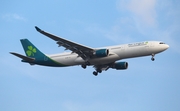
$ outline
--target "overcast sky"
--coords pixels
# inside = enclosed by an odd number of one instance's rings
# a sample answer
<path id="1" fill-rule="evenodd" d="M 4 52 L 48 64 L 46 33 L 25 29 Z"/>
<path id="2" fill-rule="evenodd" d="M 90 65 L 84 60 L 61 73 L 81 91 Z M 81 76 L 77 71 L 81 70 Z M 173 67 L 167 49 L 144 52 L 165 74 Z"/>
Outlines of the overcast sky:
<path id="1" fill-rule="evenodd" d="M 62 0 L 15 0 L 11 1 L 7 0 L 1 1 L 0 20 L 0 48 L 1 52 L 0 63 L 0 111 L 88 111 L 180 111 L 180 23 L 180 0 L 90 0 L 76 0 L 72 1 Z M 43 52 L 47 54 L 60 53 L 64 51 L 64 48 L 60 47 L 52 40 L 42 35 L 35 30 L 34 26 L 37 26 L 44 30 L 73 41 L 94 48 L 99 47 L 122 44 L 142 41 L 153 40 L 162 41 L 170 45 L 169 49 L 155 56 L 156 61 L 152 62 L 150 56 L 146 57 L 121 60 L 129 63 L 128 69 L 123 71 L 111 69 L 95 77 L 92 73 L 95 70 L 90 66 L 85 70 L 78 66 L 63 68 L 57 68 L 38 66 L 31 66 L 26 63 L 22 63 L 20 59 L 8 53 L 12 51 L 25 54 L 19 40 L 23 38 L 27 38 Z"/>

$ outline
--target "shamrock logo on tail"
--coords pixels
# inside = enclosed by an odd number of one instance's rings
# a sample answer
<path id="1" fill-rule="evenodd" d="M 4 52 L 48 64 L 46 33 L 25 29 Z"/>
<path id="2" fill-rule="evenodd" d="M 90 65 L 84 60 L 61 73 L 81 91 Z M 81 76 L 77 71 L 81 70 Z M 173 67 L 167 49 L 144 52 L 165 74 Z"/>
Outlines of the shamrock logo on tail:
<path id="1" fill-rule="evenodd" d="M 31 46 L 28 46 L 28 50 L 26 52 L 27 55 L 30 56 L 34 56 L 35 52 L 36 54 L 36 49 Z"/>

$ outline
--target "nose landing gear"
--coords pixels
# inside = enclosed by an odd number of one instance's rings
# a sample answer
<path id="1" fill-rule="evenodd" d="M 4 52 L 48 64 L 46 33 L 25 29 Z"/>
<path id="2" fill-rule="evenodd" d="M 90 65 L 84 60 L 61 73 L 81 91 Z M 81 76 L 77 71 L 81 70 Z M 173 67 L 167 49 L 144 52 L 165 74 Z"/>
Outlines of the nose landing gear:
<path id="1" fill-rule="evenodd" d="M 155 60 L 154 56 L 156 55 L 154 54 L 152 54 L 152 56 L 151 60 L 154 61 Z"/>

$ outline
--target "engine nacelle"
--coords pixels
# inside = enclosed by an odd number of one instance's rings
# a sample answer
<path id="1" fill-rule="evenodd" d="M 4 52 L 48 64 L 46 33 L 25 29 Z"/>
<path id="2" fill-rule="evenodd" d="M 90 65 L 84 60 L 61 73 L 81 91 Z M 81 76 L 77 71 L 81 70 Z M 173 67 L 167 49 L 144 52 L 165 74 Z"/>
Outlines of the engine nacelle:
<path id="1" fill-rule="evenodd" d="M 109 50 L 107 49 L 98 49 L 100 50 L 96 50 L 94 53 L 95 56 L 98 57 L 104 57 L 108 56 L 109 52 Z"/>
<path id="2" fill-rule="evenodd" d="M 128 68 L 128 63 L 126 62 L 117 62 L 113 64 L 112 68 L 116 69 L 117 70 L 123 70 Z"/>

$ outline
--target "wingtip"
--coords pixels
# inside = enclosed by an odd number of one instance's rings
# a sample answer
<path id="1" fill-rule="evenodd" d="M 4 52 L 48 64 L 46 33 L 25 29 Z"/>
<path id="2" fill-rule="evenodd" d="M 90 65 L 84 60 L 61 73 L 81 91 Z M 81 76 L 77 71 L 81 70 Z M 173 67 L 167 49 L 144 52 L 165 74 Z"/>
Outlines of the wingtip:
<path id="1" fill-rule="evenodd" d="M 35 25 L 35 29 L 39 32 L 43 31 L 42 30 L 36 26 Z"/>
<path id="2" fill-rule="evenodd" d="M 11 54 L 13 54 L 13 52 L 8 52 Z"/>

